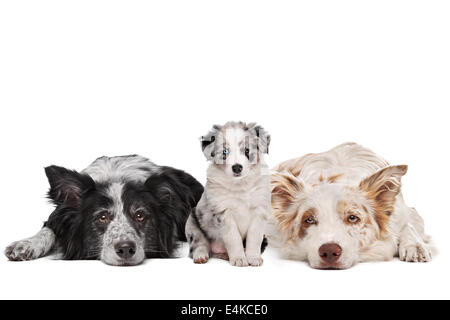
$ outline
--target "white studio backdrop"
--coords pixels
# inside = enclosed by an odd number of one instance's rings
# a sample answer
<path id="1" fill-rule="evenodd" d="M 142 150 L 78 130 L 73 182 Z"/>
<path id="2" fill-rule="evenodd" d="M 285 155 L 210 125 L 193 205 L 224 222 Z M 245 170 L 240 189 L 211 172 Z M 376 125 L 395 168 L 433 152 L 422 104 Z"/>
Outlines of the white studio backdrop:
<path id="1" fill-rule="evenodd" d="M 424 219 L 427 232 L 433 236 L 441 254 L 430 264 L 407 264 L 399 261 L 361 264 L 349 270 L 334 272 L 312 270 L 304 263 L 279 260 L 273 251 L 267 252 L 263 268 L 233 268 L 222 261 L 213 261 L 203 266 L 195 266 L 190 259 L 153 260 L 135 268 L 114 268 L 97 261 L 66 262 L 43 259 L 33 262 L 13 263 L 0 256 L 0 298 L 110 298 L 193 299 L 412 298 L 449 298 L 449 193 L 450 21 L 450 3 L 446 1 L 384 1 L 59 1 L 0 1 L 0 193 L 1 197 L 0 248 L 36 232 L 53 209 L 44 198 L 48 185 L 42 168 L 54 164 L 80 170 L 102 155 L 142 154 L 157 163 L 184 169 L 204 183 L 206 164 L 197 139 L 214 124 L 234 120 L 257 121 L 272 134 L 272 142 L 267 160 L 270 165 L 311 152 L 324 151 L 342 142 L 355 141 L 372 149 L 394 164 L 409 164 L 403 190 L 407 203 L 417 208 Z"/>

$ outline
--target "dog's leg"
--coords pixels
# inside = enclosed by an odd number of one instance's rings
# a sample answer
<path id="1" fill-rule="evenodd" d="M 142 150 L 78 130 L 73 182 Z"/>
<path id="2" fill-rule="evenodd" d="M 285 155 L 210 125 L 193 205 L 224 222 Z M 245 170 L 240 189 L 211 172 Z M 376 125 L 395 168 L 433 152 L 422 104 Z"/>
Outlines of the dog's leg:
<path id="1" fill-rule="evenodd" d="M 47 227 L 43 227 L 35 236 L 15 242 L 6 248 L 5 254 L 9 260 L 16 261 L 23 261 L 36 259 L 42 257 L 46 255 L 51 251 L 54 246 L 55 242 L 55 235 L 53 231 Z"/>
<path id="2" fill-rule="evenodd" d="M 224 223 L 224 227 L 222 231 L 222 238 L 229 257 L 230 264 L 233 266 L 244 267 L 248 266 L 248 262 L 245 254 L 241 235 L 232 215 L 230 212 L 227 212 L 225 216 Z"/>
<path id="3" fill-rule="evenodd" d="M 247 235 L 246 242 L 246 246 L 245 250 L 248 263 L 251 266 L 260 266 L 263 264 L 263 260 L 261 256 L 261 246 L 264 236 L 265 226 L 266 222 L 265 215 L 254 212 L 255 215 L 250 225 Z"/>
<path id="4" fill-rule="evenodd" d="M 199 264 L 203 264 L 209 261 L 209 257 L 210 245 L 208 240 L 200 228 L 197 224 L 193 216 L 194 212 L 189 216 L 186 225 L 186 236 L 189 243 L 190 250 L 188 255 L 193 259 L 194 263 Z"/>
<path id="5" fill-rule="evenodd" d="M 422 219 L 414 208 L 409 208 L 410 212 L 408 212 L 409 215 L 407 223 L 400 234 L 399 243 L 399 256 L 400 260 L 408 262 L 428 262 L 432 260 L 432 253 L 433 249 L 431 244 L 431 240 L 424 232 L 424 223 Z"/>

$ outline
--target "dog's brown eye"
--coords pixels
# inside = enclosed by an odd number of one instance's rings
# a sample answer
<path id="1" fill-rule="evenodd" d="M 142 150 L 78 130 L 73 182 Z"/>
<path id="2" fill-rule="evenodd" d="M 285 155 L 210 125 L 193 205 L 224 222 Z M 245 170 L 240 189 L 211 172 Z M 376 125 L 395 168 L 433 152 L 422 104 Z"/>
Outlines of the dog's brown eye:
<path id="1" fill-rule="evenodd" d="M 99 222 L 104 223 L 108 223 L 109 221 L 108 213 L 106 212 L 102 212 L 104 213 L 100 213 L 100 215 L 98 217 Z"/>
<path id="2" fill-rule="evenodd" d="M 360 218 L 354 215 L 350 215 L 348 218 L 348 222 L 353 223 L 358 223 L 360 220 Z"/>
<path id="3" fill-rule="evenodd" d="M 143 222 L 145 219 L 145 215 L 143 211 L 138 211 L 137 213 L 136 211 L 135 218 L 138 222 Z"/>

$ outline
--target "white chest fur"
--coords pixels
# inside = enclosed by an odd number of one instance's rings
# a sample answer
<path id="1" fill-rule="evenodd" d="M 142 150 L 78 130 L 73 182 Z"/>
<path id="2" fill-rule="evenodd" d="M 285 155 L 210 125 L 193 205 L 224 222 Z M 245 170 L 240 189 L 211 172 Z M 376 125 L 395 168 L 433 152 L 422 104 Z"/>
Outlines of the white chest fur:
<path id="1" fill-rule="evenodd" d="M 214 181 L 208 181 L 207 188 L 208 200 L 218 211 L 224 211 L 226 215 L 231 215 L 239 230 L 242 237 L 245 238 L 251 223 L 255 218 L 265 220 L 270 216 L 270 179 L 269 175 L 259 175 L 261 176 L 248 177 L 239 180 L 231 181 L 227 183 Z"/>

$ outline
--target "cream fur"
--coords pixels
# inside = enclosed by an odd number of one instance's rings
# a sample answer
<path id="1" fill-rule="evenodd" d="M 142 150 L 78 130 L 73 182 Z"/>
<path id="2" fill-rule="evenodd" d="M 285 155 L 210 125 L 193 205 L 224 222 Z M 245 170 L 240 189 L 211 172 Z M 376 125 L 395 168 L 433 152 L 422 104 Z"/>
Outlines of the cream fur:
<path id="1" fill-rule="evenodd" d="M 285 258 L 306 261 L 314 268 L 334 268 L 343 269 L 348 268 L 359 262 L 389 260 L 398 255 L 402 261 L 417 262 L 430 262 L 435 251 L 430 238 L 425 235 L 423 221 L 416 210 L 407 206 L 400 192 L 401 176 L 406 173 L 407 166 L 390 166 L 386 161 L 371 151 L 354 143 L 346 143 L 327 152 L 307 155 L 303 157 L 286 161 L 272 169 L 272 198 L 273 214 L 268 228 L 269 244 L 279 248 Z M 327 243 L 337 243 L 342 249 L 342 254 L 336 264 L 326 264 L 318 253 L 320 246 Z M 302 220 L 303 213 L 311 209 L 315 213 L 317 222 L 311 225 Z M 350 223 L 349 215 L 356 216 L 361 220 L 357 223 Z"/>

